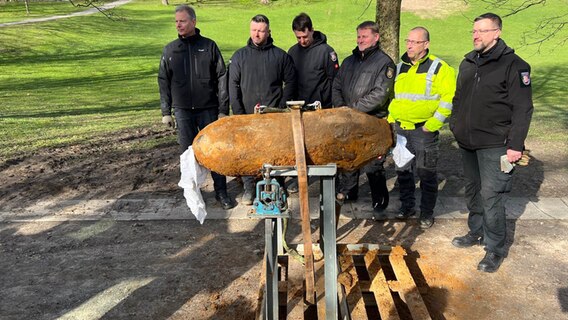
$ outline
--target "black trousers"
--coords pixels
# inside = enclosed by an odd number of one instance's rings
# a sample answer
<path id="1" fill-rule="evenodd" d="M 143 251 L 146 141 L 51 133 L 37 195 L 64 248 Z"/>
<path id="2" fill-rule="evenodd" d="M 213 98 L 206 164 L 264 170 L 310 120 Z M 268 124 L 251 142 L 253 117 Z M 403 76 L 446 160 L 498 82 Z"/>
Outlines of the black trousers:
<path id="1" fill-rule="evenodd" d="M 218 108 L 211 108 L 199 110 L 192 110 L 175 108 L 174 112 L 178 134 L 178 141 L 181 153 L 185 152 L 189 146 L 191 146 L 195 137 L 201 129 L 218 119 Z M 211 174 L 214 184 L 214 189 L 217 194 L 227 194 L 227 188 L 226 177 L 217 173 L 212 171 Z"/>
<path id="2" fill-rule="evenodd" d="M 414 176 L 415 170 L 420 180 L 421 197 L 420 206 L 421 217 L 432 217 L 436 203 L 438 192 L 437 169 L 437 164 L 439 157 L 439 132 L 424 132 L 421 126 L 413 130 L 403 130 L 397 124 L 396 129 L 396 134 L 406 137 L 407 143 L 406 148 L 416 157 L 403 167 L 396 167 L 400 194 L 401 209 L 406 210 L 415 208 L 415 180 Z"/>
<path id="3" fill-rule="evenodd" d="M 336 192 L 344 194 L 349 200 L 357 200 L 359 188 L 359 177 L 361 172 L 366 173 L 371 191 L 373 209 L 378 206 L 384 209 L 388 206 L 389 199 L 384 168 L 384 158 L 381 159 L 376 159 L 372 161 L 359 170 L 348 172 L 341 172 L 337 174 L 336 185 Z"/>
<path id="4" fill-rule="evenodd" d="M 512 172 L 506 174 L 500 170 L 500 157 L 506 154 L 506 147 L 472 150 L 460 148 L 463 161 L 465 181 L 465 195 L 468 209 L 470 210 L 468 218 L 469 233 L 476 236 L 484 236 L 485 250 L 490 251 L 502 256 L 505 256 L 506 228 L 506 219 L 504 194 L 510 192 L 512 184 Z"/>

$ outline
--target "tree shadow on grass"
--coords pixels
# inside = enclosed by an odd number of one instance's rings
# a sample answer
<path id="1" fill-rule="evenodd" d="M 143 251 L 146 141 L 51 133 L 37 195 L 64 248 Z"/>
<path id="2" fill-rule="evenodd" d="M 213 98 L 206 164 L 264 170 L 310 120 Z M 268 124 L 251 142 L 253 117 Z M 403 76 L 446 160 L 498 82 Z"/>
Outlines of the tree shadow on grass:
<path id="1" fill-rule="evenodd" d="M 565 76 L 568 71 L 568 67 L 562 66 L 551 66 L 543 68 L 533 68 L 532 74 L 533 101 L 536 105 L 533 116 L 533 122 L 531 126 L 535 125 L 534 119 L 538 120 L 538 124 L 543 125 L 543 129 L 549 130 L 548 133 L 555 133 L 557 130 L 568 129 L 568 114 L 566 111 L 566 101 L 568 101 L 568 92 L 565 86 Z M 563 126 L 560 128 L 550 127 L 550 125 L 558 122 Z"/>

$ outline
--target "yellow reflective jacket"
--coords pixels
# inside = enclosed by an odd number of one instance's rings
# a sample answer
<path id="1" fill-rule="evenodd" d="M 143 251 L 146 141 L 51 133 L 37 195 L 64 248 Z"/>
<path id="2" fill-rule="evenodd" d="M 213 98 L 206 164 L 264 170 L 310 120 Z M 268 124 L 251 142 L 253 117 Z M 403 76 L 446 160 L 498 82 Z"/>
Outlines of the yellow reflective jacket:
<path id="1" fill-rule="evenodd" d="M 433 132 L 439 130 L 449 118 L 452 110 L 452 101 L 456 87 L 456 79 L 455 70 L 445 62 L 428 52 L 417 64 L 413 65 L 405 52 L 399 64 L 398 63 L 394 89 L 395 99 L 389 104 L 389 114 L 387 120 L 391 123 L 398 122 L 403 129 L 412 130 L 418 124 Z"/>

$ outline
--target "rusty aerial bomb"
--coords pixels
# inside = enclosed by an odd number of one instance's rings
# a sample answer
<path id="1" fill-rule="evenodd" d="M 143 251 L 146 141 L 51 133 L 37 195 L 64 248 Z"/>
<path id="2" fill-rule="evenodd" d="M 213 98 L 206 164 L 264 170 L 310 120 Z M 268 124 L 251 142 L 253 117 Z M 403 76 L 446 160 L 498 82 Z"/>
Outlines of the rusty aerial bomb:
<path id="1" fill-rule="evenodd" d="M 291 117 L 291 113 L 265 113 L 267 114 L 235 115 L 222 118 L 210 124 L 198 133 L 193 143 L 193 148 L 197 161 L 205 167 L 220 174 L 228 176 L 255 175 L 259 174 L 263 164 L 269 164 L 277 166 L 295 166 L 295 156 Z M 351 171 L 359 168 L 380 155 L 386 154 L 393 143 L 391 129 L 387 121 L 346 107 L 303 112 L 302 116 L 305 135 L 306 160 L 309 165 L 322 165 L 335 163 L 340 170 Z"/>

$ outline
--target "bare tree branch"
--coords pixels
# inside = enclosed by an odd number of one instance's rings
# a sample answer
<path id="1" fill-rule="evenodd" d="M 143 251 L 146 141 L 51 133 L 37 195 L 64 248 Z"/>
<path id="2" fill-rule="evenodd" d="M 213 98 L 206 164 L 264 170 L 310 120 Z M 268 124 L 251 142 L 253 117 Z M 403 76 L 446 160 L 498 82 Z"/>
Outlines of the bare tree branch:
<path id="1" fill-rule="evenodd" d="M 554 39 L 559 39 L 554 49 L 565 45 L 568 41 L 568 36 L 563 31 L 568 30 L 568 13 L 552 16 L 543 16 L 541 21 L 532 29 L 523 33 L 521 43 L 524 46 L 537 46 L 537 52 L 539 52 L 543 44 Z M 525 0 L 520 3 L 515 0 L 463 0 L 465 4 L 477 1 L 486 4 L 488 9 L 499 9 L 500 12 L 506 11 L 506 13 L 501 15 L 502 18 L 507 18 L 525 11 L 530 10 L 537 11 L 532 7 L 539 6 L 547 6 L 547 0 Z"/>
<path id="2" fill-rule="evenodd" d="M 533 30 L 524 32 L 522 38 L 521 44 L 527 46 L 537 46 L 537 52 L 539 52 L 543 44 L 553 38 L 558 37 L 560 33 L 568 24 L 568 14 L 559 15 L 551 17 L 547 17 L 540 21 L 540 22 Z M 558 43 L 554 49 L 555 49 L 564 45 L 568 42 L 568 36 L 564 36 L 564 37 L 560 39 Z"/>
<path id="3" fill-rule="evenodd" d="M 538 5 L 544 5 L 546 4 L 546 0 L 526 0 L 521 4 L 511 9 L 510 8 L 510 12 L 502 16 L 505 18 L 516 14 L 520 12 L 528 9 L 531 7 Z M 510 0 L 503 0 L 501 1 L 507 2 Z"/>
<path id="4" fill-rule="evenodd" d="M 526 10 L 534 6 L 539 5 L 546 5 L 547 0 L 526 0 L 519 4 L 515 3 L 518 1 L 510 0 L 477 0 L 480 2 L 486 4 L 488 9 L 498 9 L 505 10 L 508 12 L 501 17 L 505 18 Z M 464 0 L 465 5 L 476 1 L 474 0 Z"/>
<path id="5" fill-rule="evenodd" d="M 365 8 L 361 14 L 358 18 L 358 20 L 361 19 L 370 6 L 373 1 L 374 0 L 369 0 L 366 7 Z"/>

